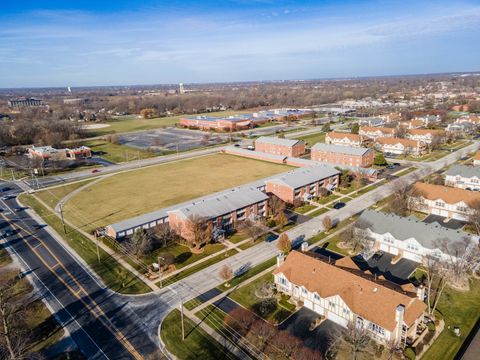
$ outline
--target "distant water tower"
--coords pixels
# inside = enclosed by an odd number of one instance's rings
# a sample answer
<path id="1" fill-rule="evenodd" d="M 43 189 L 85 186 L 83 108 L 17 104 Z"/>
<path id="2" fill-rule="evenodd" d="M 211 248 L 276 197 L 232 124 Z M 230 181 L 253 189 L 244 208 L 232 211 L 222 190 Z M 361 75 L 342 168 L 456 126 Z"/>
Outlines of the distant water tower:
<path id="1" fill-rule="evenodd" d="M 185 92 L 184 86 L 183 83 L 179 83 L 179 92 L 180 94 L 184 94 Z"/>

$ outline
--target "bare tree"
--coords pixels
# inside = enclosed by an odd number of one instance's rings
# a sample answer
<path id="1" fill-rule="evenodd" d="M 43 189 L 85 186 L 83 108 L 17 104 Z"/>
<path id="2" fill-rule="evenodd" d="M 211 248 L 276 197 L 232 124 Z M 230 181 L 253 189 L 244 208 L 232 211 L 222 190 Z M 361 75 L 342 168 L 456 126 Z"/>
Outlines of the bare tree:
<path id="1" fill-rule="evenodd" d="M 469 204 L 468 219 L 469 224 L 475 229 L 477 235 L 480 235 L 480 201 L 474 201 Z"/>
<path id="2" fill-rule="evenodd" d="M 278 197 L 274 195 L 272 195 L 269 200 L 268 205 L 269 211 L 270 209 L 270 214 L 274 217 L 278 216 L 278 214 L 284 211 L 286 206 L 284 201 L 282 200 Z"/>
<path id="3" fill-rule="evenodd" d="M 358 326 L 353 323 L 349 323 L 346 329 L 338 332 L 333 335 L 332 343 L 329 348 L 329 352 L 336 353 L 340 351 L 350 355 L 351 360 L 368 359 L 373 358 L 374 353 L 372 344 L 372 340 L 366 327 L 364 326 Z"/>
<path id="4" fill-rule="evenodd" d="M 287 234 L 283 233 L 284 234 L 281 234 L 278 240 L 277 245 L 278 250 L 279 250 L 283 253 L 289 253 L 291 250 L 291 242 Z"/>
<path id="5" fill-rule="evenodd" d="M 330 231 L 333 227 L 333 223 L 331 218 L 329 218 L 331 217 L 327 215 L 323 218 L 322 223 L 324 228 L 326 232 Z"/>
<path id="6" fill-rule="evenodd" d="M 146 255 L 151 249 L 152 243 L 151 238 L 145 229 L 141 228 L 136 230 L 132 237 L 127 239 L 126 246 L 128 250 L 132 252 L 135 256 L 140 257 Z"/>
<path id="7" fill-rule="evenodd" d="M 290 359 L 303 347 L 303 343 L 300 339 L 295 336 L 291 335 L 288 331 L 279 331 L 271 340 L 269 343 L 269 347 L 266 352 L 271 353 L 286 359 Z"/>
<path id="8" fill-rule="evenodd" d="M 275 218 L 276 225 L 282 228 L 286 225 L 288 224 L 288 219 L 286 216 L 284 211 L 280 211 Z"/>
<path id="9" fill-rule="evenodd" d="M 231 266 L 225 264 L 220 268 L 219 273 L 220 277 L 227 282 L 227 286 L 229 286 L 229 283 L 228 283 L 233 277 L 233 271 L 231 267 Z"/>
<path id="10" fill-rule="evenodd" d="M 366 221 L 362 219 L 358 219 L 353 225 L 348 227 L 339 235 L 343 242 L 350 245 L 354 252 L 362 250 L 367 252 L 371 249 L 373 241 L 368 237 L 368 228 L 372 225 Z"/>
<path id="11" fill-rule="evenodd" d="M 249 331 L 252 325 L 256 319 L 255 315 L 250 311 L 245 309 L 242 307 L 238 307 L 233 310 L 225 315 L 224 321 L 226 325 L 234 329 L 241 336 L 245 336 Z"/>
<path id="12" fill-rule="evenodd" d="M 245 221 L 238 225 L 239 232 L 240 231 L 242 231 L 246 233 L 248 237 L 252 239 L 252 242 L 254 242 L 262 235 L 264 231 L 264 227 L 261 223 L 248 220 Z"/>
<path id="13" fill-rule="evenodd" d="M 201 247 L 212 240 L 213 224 L 207 219 L 202 217 L 196 216 L 190 216 L 186 222 L 185 232 L 185 238 L 190 240 L 197 248 Z"/>
<path id="14" fill-rule="evenodd" d="M 154 229 L 154 233 L 156 237 L 160 242 L 162 247 L 166 247 L 169 244 L 177 239 L 177 235 L 173 229 L 168 225 L 168 224 L 164 223 L 162 224 L 158 224 Z"/>

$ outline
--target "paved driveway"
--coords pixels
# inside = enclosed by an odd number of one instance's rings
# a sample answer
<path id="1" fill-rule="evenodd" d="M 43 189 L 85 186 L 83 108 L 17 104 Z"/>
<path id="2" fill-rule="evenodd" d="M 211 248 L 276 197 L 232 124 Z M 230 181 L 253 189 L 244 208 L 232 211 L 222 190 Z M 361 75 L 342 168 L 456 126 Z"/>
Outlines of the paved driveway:
<path id="1" fill-rule="evenodd" d="M 309 330 L 310 324 L 320 315 L 306 308 L 302 308 L 282 323 L 279 327 L 279 329 L 288 331 L 292 335 L 302 340 L 305 346 L 325 354 L 330 344 L 332 336 L 343 328 L 329 320 L 324 321 L 323 323 L 312 331 Z"/>

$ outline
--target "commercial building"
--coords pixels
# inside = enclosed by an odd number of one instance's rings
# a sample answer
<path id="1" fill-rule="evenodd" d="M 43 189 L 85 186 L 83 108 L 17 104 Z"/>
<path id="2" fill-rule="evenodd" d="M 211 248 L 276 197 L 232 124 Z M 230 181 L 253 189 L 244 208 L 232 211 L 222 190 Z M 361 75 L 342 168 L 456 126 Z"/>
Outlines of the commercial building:
<path id="1" fill-rule="evenodd" d="M 356 134 L 347 133 L 341 132 L 336 132 L 332 131 L 327 133 L 325 139 L 325 144 L 331 144 L 345 146 L 358 147 L 362 147 L 362 139 L 360 135 Z"/>
<path id="2" fill-rule="evenodd" d="M 453 165 L 447 170 L 445 178 L 445 185 L 468 190 L 479 191 L 480 189 L 480 168 L 476 167 L 469 166 L 463 165 Z"/>
<path id="3" fill-rule="evenodd" d="M 285 202 L 293 204 L 296 200 L 305 201 L 311 198 L 320 196 L 323 187 L 327 190 L 334 190 L 338 185 L 340 172 L 332 166 L 323 165 L 301 168 L 290 171 L 273 178 L 266 180 L 266 192 L 275 195 Z"/>
<path id="4" fill-rule="evenodd" d="M 45 104 L 43 100 L 36 99 L 32 97 L 28 98 L 16 99 L 8 101 L 8 107 L 14 108 L 23 107 L 35 107 L 44 106 Z"/>
<path id="5" fill-rule="evenodd" d="M 472 207 L 476 207 L 480 202 L 480 193 L 463 189 L 440 185 L 421 183 L 416 183 L 412 189 L 411 193 L 412 205 L 415 210 L 427 213 L 460 220 L 467 221 Z"/>
<path id="6" fill-rule="evenodd" d="M 373 251 L 383 251 L 387 253 L 408 259 L 418 263 L 423 263 L 427 257 L 432 257 L 449 261 L 454 260 L 456 256 L 461 256 L 471 246 L 478 245 L 478 238 L 472 236 L 461 231 L 449 229 L 436 223 L 429 223 L 423 222 L 414 217 L 403 217 L 392 214 L 365 209 L 356 223 L 354 231 L 362 234 L 370 240 Z M 468 238 L 468 244 L 464 241 Z"/>
<path id="7" fill-rule="evenodd" d="M 370 167 L 374 163 L 375 152 L 373 149 L 360 147 L 353 147 L 318 143 L 311 148 L 311 159 L 316 161 L 339 165 L 345 165 L 359 167 Z"/>
<path id="8" fill-rule="evenodd" d="M 301 140 L 288 139 L 284 139 L 276 137 L 271 137 L 263 136 L 255 140 L 255 150 L 261 152 L 292 157 L 297 157 L 303 155 L 305 152 L 305 142 Z"/>
<path id="9" fill-rule="evenodd" d="M 394 137 L 396 133 L 396 129 L 394 128 L 381 127 L 361 126 L 359 130 L 359 135 L 367 139 L 375 140 L 382 137 L 383 138 Z"/>
<path id="10" fill-rule="evenodd" d="M 399 138 L 378 138 L 374 145 L 376 149 L 382 152 L 387 155 L 406 155 L 410 154 L 416 156 L 421 155 L 426 152 L 427 148 L 425 143 L 421 141 Z"/>
<path id="11" fill-rule="evenodd" d="M 412 296 L 383 285 L 355 268 L 355 264 L 348 258 L 338 260 L 335 265 L 301 252 L 293 251 L 283 261 L 283 255 L 279 255 L 276 268 L 273 273 L 277 290 L 290 296 L 308 308 L 329 320 L 345 328 L 352 325 L 367 330 L 370 336 L 379 342 L 393 342 L 402 347 L 407 341 L 412 342 L 417 338 L 417 326 L 422 322 L 426 306 L 419 298 L 423 296 L 422 290 Z"/>
<path id="12" fill-rule="evenodd" d="M 34 146 L 28 149 L 27 156 L 31 158 L 41 158 L 45 160 L 67 160 L 65 159 L 73 160 L 86 158 L 90 158 L 92 156 L 92 152 L 90 148 L 85 146 L 82 146 L 74 148 L 56 149 L 50 146 L 44 146 L 36 147 Z"/>

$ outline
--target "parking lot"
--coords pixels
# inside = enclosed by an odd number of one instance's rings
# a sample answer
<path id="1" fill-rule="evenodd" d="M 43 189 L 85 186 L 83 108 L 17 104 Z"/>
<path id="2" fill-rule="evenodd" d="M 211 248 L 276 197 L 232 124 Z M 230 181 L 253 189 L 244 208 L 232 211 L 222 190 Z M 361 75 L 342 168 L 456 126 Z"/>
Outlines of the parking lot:
<path id="1" fill-rule="evenodd" d="M 184 129 L 170 128 L 160 129 L 121 135 L 119 139 L 120 144 L 142 149 L 151 149 L 155 151 L 184 151 L 202 147 L 220 144 L 227 140 L 227 135 L 211 134 L 203 132 Z"/>

